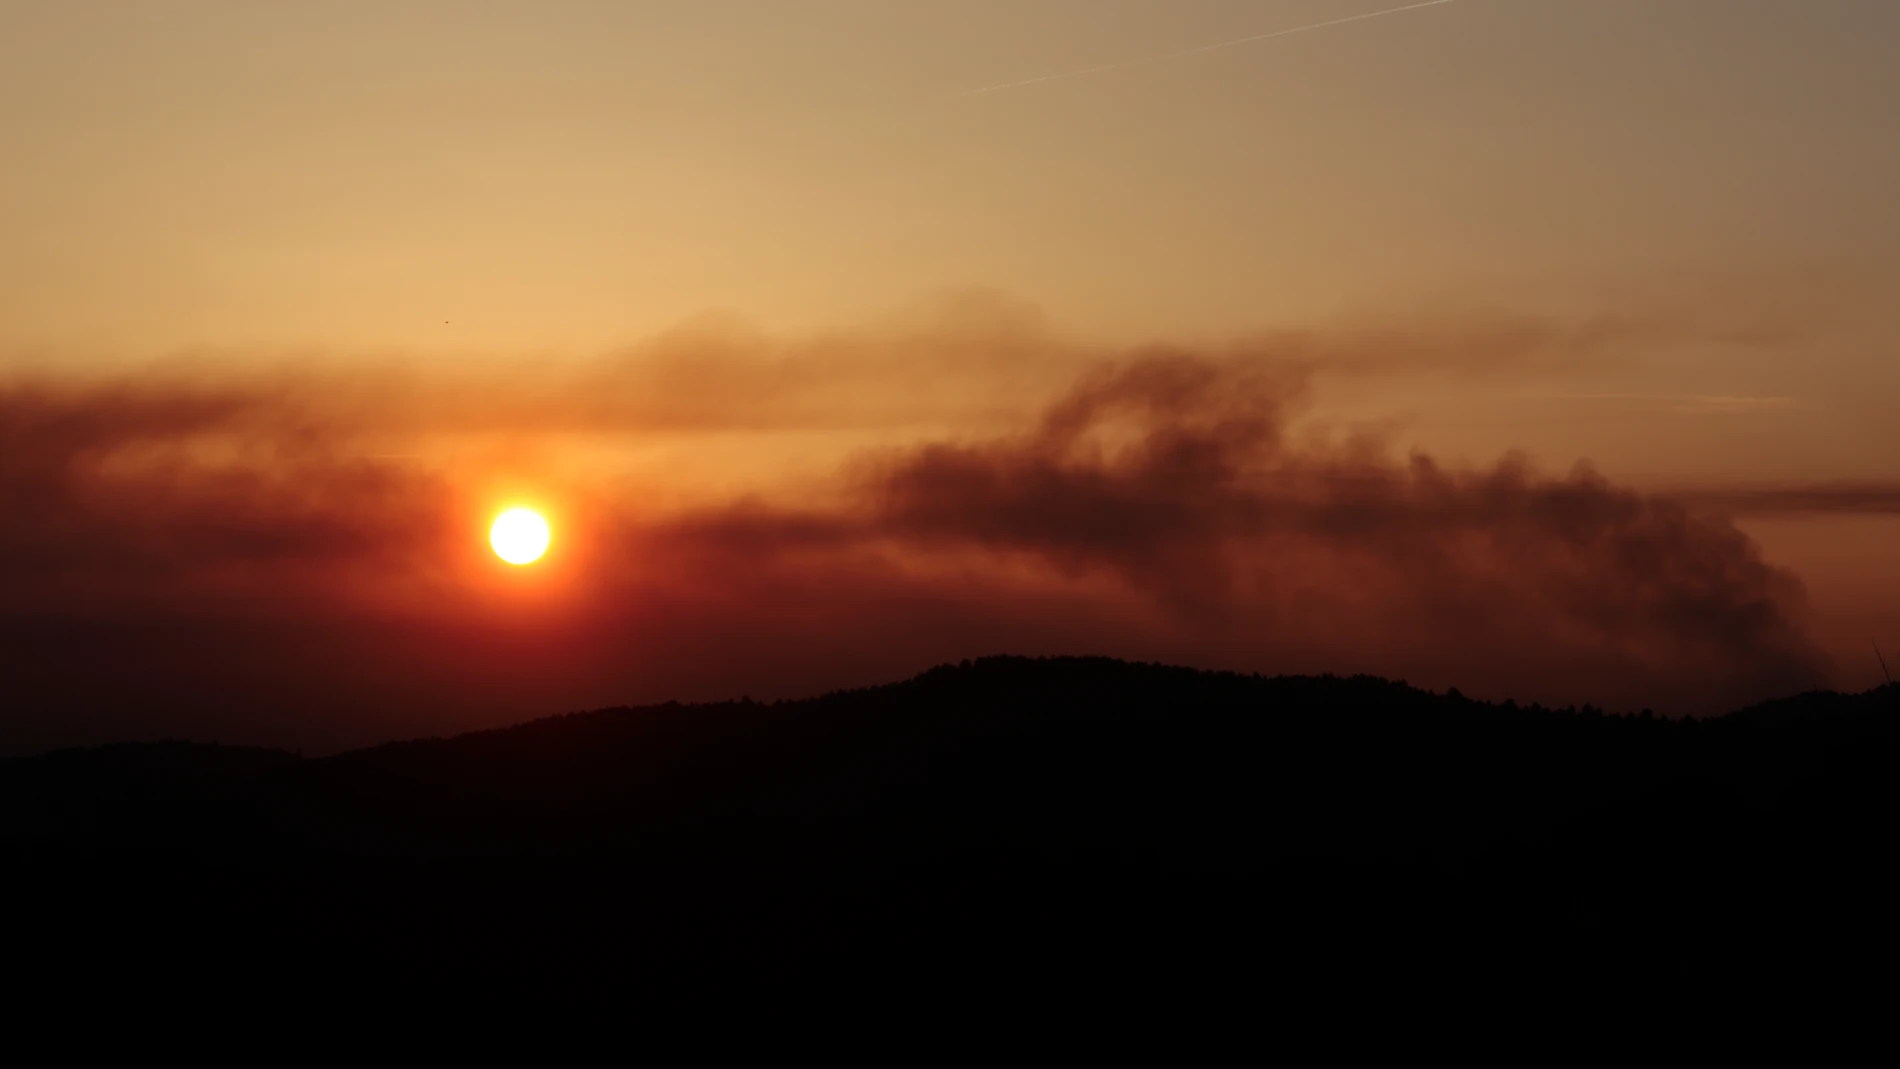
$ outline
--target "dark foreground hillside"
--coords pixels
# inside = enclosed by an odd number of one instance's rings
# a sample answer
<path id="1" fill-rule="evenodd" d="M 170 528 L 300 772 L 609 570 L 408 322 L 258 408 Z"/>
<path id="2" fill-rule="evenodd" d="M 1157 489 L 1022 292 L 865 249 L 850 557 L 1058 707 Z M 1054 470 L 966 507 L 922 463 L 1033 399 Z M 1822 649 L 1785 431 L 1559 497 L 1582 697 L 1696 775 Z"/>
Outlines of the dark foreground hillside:
<path id="1" fill-rule="evenodd" d="M 742 984 L 806 991 L 836 983 L 906 992 L 975 985 L 986 991 L 1218 993 L 1245 1001 L 1281 989 L 1343 999 L 1453 991 L 1651 995 L 1853 983 L 1893 959 L 1898 885 L 1890 869 L 1900 808 L 1900 693 L 1812 695 L 1702 723 L 1487 705 L 1371 679 L 1260 679 L 1106 661 L 996 659 L 936 669 L 906 683 L 792 703 L 603 710 L 450 739 L 401 743 L 324 759 L 186 744 L 110 747 L 0 763 L 0 859 L 14 967 L 170 984 L 200 973 L 267 986 L 381 982 L 612 991 Z"/>

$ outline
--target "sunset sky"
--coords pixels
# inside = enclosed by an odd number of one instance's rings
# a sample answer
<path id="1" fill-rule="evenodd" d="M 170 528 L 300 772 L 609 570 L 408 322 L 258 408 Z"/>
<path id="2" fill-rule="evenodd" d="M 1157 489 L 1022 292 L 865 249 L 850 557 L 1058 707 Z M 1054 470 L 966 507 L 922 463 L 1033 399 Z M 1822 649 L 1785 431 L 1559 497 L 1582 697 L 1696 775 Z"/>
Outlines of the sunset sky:
<path id="1" fill-rule="evenodd" d="M 0 751 L 168 734 L 323 748 L 628 701 L 805 695 L 987 653 L 1102 653 L 1253 671 L 1374 672 L 1491 696 L 1703 713 L 1817 683 L 1859 689 L 1879 681 L 1874 641 L 1900 664 L 1900 147 L 1900 5 L 1874 0 L 1457 0 L 1263 40 L 1240 40 L 1403 6 L 1396 0 L 768 0 L 309 3 L 5 1 L 0 16 L 0 672 L 11 676 Z M 487 552 L 487 524 L 512 504 L 544 510 L 555 533 L 545 561 L 512 571 Z"/>

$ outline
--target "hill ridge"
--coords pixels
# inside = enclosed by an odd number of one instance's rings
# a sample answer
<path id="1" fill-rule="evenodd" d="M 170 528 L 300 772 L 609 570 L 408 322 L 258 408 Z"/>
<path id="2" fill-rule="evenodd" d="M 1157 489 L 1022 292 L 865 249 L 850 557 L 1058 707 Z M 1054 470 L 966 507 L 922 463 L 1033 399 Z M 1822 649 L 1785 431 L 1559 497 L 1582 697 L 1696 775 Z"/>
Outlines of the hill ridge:
<path id="1" fill-rule="evenodd" d="M 254 970 L 254 932 L 270 930 L 328 969 L 424 969 L 431 984 L 529 974 L 669 976 L 843 967 L 881 976 L 989 976 L 987 961 L 1027 961 L 1077 984 L 1274 967 L 1351 984 L 1359 960 L 1425 985 L 1450 961 L 1567 990 L 1766 982 L 1779 969 L 1815 976 L 1892 934 L 1885 905 L 1900 889 L 1875 849 L 1900 828 L 1898 691 L 1801 696 L 1702 722 L 1492 704 L 1373 677 L 1262 677 L 1090 658 L 996 658 L 939 666 L 903 681 L 789 701 L 606 708 L 442 738 L 405 740 L 322 758 L 178 742 L 69 751 L 0 763 L 0 876 L 54 963 L 134 943 L 168 955 L 215 953 Z"/>

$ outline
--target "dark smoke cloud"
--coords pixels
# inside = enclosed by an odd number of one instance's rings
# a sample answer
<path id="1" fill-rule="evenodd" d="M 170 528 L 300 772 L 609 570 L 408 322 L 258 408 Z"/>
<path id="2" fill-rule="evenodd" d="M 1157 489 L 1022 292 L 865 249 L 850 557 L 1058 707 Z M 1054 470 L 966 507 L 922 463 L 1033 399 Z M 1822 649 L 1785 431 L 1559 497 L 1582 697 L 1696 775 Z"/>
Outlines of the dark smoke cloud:
<path id="1" fill-rule="evenodd" d="M 625 701 L 788 695 L 891 678 L 939 661 L 994 652 L 1094 652 L 1263 671 L 1368 671 L 1504 697 L 1702 712 L 1815 682 L 1823 660 L 1797 623 L 1802 591 L 1728 522 L 1676 500 L 1622 490 L 1586 468 L 1550 478 L 1509 457 L 1486 470 L 1445 470 L 1423 455 L 1395 461 L 1376 440 L 1315 445 L 1288 432 L 1305 399 L 1311 363 L 1243 349 L 1219 355 L 1157 348 L 1086 368 L 1023 427 L 857 453 L 821 493 L 797 502 L 779 494 L 656 511 L 638 491 L 601 478 L 562 476 L 562 551 L 534 574 L 505 574 L 481 547 L 479 525 L 493 502 L 469 469 L 378 458 L 370 449 L 434 428 L 417 408 L 346 377 L 17 385 L 0 392 L 0 669 L 6 673 L 3 749 L 169 734 L 327 747 Z M 667 388 L 648 377 L 635 390 L 598 377 L 523 399 L 443 379 L 440 426 L 495 437 L 503 454 L 532 424 L 595 431 L 631 411 L 663 409 Z M 687 374 L 677 395 L 711 413 L 718 386 Z"/>
<path id="2" fill-rule="evenodd" d="M 1900 515 L 1900 483 L 1860 481 L 1802 485 L 1752 486 L 1687 491 L 1682 496 L 1699 508 L 1732 516 L 1766 516 L 1806 514 L 1884 516 Z"/>
<path id="3" fill-rule="evenodd" d="M 1585 467 L 1563 478 L 1541 478 L 1515 458 L 1482 472 L 1447 472 L 1422 455 L 1396 465 L 1365 444 L 1328 453 L 1288 446 L 1285 416 L 1302 392 L 1300 377 L 1244 361 L 1218 363 L 1182 354 L 1154 354 L 1084 380 L 1024 436 L 962 445 L 932 444 L 886 458 L 859 471 L 853 539 L 890 541 L 917 555 L 1029 560 L 1045 572 L 1137 592 L 1175 632 L 1237 661 L 1301 670 L 1366 669 L 1530 693 L 1659 700 L 1701 707 L 1813 682 L 1820 658 L 1790 615 L 1802 600 L 1798 582 L 1764 562 L 1749 541 L 1726 522 L 1697 516 L 1678 503 L 1618 489 Z M 756 550 L 763 521 L 755 519 L 747 535 Z"/>

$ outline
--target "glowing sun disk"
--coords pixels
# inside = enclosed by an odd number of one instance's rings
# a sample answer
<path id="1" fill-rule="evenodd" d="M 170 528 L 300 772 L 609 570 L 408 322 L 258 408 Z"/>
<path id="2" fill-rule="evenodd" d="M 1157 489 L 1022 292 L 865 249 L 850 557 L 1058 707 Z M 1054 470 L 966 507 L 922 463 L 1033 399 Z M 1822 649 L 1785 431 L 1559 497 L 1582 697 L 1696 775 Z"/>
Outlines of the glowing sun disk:
<path id="1" fill-rule="evenodd" d="M 506 511 L 497 518 L 491 530 L 491 545 L 502 560 L 515 565 L 527 565 L 541 558 L 550 543 L 550 530 L 545 520 L 532 510 L 516 508 Z"/>

